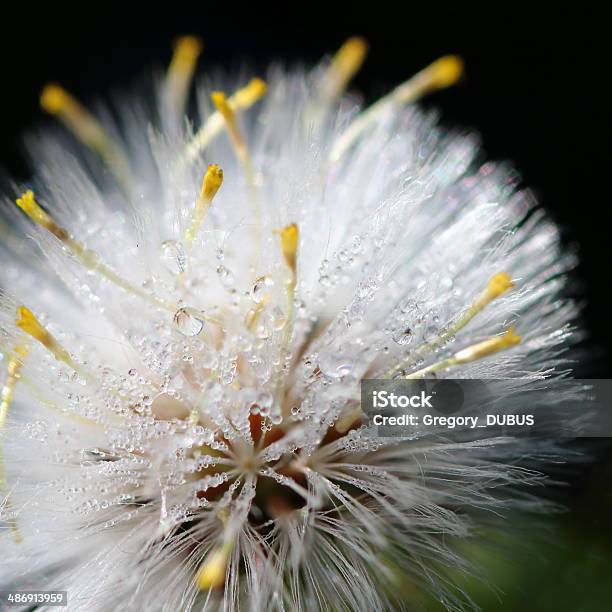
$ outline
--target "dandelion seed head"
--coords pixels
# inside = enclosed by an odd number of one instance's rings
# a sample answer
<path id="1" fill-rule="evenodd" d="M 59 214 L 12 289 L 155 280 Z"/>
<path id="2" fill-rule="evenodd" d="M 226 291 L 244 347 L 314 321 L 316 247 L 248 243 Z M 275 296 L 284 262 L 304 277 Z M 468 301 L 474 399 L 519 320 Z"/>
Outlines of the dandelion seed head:
<path id="1" fill-rule="evenodd" d="M 393 608 L 396 575 L 435 591 L 450 608 L 460 605 L 443 578 L 432 580 L 425 569 L 462 564 L 444 537 L 470 534 L 470 508 L 499 508 L 498 488 L 539 480 L 536 474 L 510 466 L 508 458 L 529 450 L 524 439 L 450 443 L 365 436 L 360 406 L 360 382 L 365 378 L 441 377 L 537 380 L 564 370 L 559 351 L 571 341 L 576 306 L 560 296 L 575 257 L 560 248 L 557 228 L 517 184 L 504 164 L 477 166 L 478 140 L 471 134 L 447 133 L 412 103 L 424 94 L 456 83 L 464 69 L 459 57 L 442 58 L 365 110 L 342 93 L 366 55 L 365 41 L 352 38 L 335 57 L 310 71 L 271 69 L 268 75 L 231 88 L 224 76 L 209 87 L 195 79 L 197 113 L 190 111 L 189 90 L 201 44 L 190 36 L 179 41 L 166 76 L 157 86 L 154 113 L 142 98 L 118 99 L 113 119 L 90 111 L 56 84 L 45 88 L 40 104 L 68 128 L 65 136 L 43 134 L 28 146 L 35 163 L 33 179 L 5 203 L 0 345 L 6 367 L 0 414 L 0 533 L 3 549 L 0 585 L 67 590 L 75 609 L 329 609 L 376 610 Z M 511 502 L 517 508 L 537 503 L 519 494 Z"/>

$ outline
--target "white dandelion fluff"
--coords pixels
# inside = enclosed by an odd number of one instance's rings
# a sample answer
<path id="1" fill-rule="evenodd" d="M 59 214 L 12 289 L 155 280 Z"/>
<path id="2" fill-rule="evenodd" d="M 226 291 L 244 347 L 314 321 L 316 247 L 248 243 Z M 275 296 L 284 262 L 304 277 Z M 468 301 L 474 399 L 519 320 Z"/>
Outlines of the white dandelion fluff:
<path id="1" fill-rule="evenodd" d="M 557 230 L 502 165 L 476 165 L 478 146 L 473 135 L 441 132 L 434 117 L 410 105 L 422 95 L 453 84 L 462 75 L 460 59 L 443 57 L 364 111 L 343 91 L 365 55 L 364 41 L 351 38 L 334 58 L 310 72 L 271 70 L 266 83 L 257 77 L 228 95 L 197 84 L 198 121 L 188 122 L 185 113 L 200 42 L 181 38 L 154 99 L 124 98 L 112 109 L 90 113 L 59 86 L 47 86 L 41 104 L 70 129 L 29 142 L 36 174 L 7 204 L 3 224 L 0 319 L 4 374 L 0 415 L 0 588 L 67 589 L 70 610 L 385 610 L 411 606 L 396 598 L 398 579 L 434 591 L 450 609 L 459 605 L 443 569 L 461 564 L 449 541 L 469 534 L 479 510 L 538 505 L 515 486 L 540 478 L 509 460 L 533 452 L 533 441 L 508 438 L 455 442 L 365 436 L 359 402 L 362 379 L 429 377 L 524 379 L 523 388 L 563 372 L 562 350 L 570 338 L 575 306 L 559 296 L 575 257 L 560 250 Z M 510 396 L 514 387 L 499 383 Z"/>

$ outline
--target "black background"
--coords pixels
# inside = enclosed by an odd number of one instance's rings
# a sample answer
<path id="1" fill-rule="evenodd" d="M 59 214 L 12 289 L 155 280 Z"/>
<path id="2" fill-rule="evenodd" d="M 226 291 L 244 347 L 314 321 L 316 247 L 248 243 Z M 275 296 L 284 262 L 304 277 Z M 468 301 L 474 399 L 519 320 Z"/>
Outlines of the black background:
<path id="1" fill-rule="evenodd" d="M 611 54 L 606 45 L 605 16 L 589 9 L 567 11 L 557 8 L 534 14 L 534 6 L 469 9 L 461 7 L 368 4 L 361 9 L 356 5 L 297 3 L 280 11 L 265 4 L 247 11 L 240 5 L 170 3 L 162 6 L 100 3 L 85 5 L 57 4 L 43 9 L 26 2 L 11 6 L 12 16 L 4 16 L 0 41 L 2 92 L 0 99 L 0 165 L 19 178 L 28 177 L 19 139 L 25 130 L 44 120 L 38 105 L 39 89 L 50 80 L 58 81 L 81 99 L 122 86 L 127 86 L 153 66 L 167 65 L 173 37 L 192 32 L 204 38 L 205 48 L 200 64 L 202 70 L 215 66 L 237 67 L 243 60 L 262 68 L 271 58 L 312 63 L 338 47 L 349 35 L 362 34 L 372 45 L 367 63 L 352 85 L 372 100 L 443 53 L 459 53 L 465 58 L 468 75 L 460 86 L 432 96 L 424 104 L 440 108 L 445 125 L 472 127 L 481 134 L 488 158 L 512 161 L 521 172 L 524 185 L 531 187 L 564 230 L 566 241 L 580 244 L 582 264 L 578 272 L 581 295 L 586 298 L 585 323 L 590 335 L 588 359 L 579 374 L 586 377 L 610 377 L 612 370 L 608 348 L 612 343 L 612 316 L 610 312 L 611 176 L 612 170 L 609 80 Z"/>

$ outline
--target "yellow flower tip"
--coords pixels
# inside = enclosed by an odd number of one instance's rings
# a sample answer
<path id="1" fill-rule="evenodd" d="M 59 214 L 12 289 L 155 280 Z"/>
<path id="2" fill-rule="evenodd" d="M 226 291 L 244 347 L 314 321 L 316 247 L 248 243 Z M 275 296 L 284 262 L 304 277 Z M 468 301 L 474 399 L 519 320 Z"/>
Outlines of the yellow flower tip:
<path id="1" fill-rule="evenodd" d="M 290 269 L 295 273 L 296 269 L 296 257 L 299 239 L 299 233 L 298 226 L 294 223 L 289 225 L 278 231 L 280 236 L 282 253 L 285 260 Z"/>
<path id="2" fill-rule="evenodd" d="M 494 275 L 489 281 L 487 288 L 487 293 L 491 300 L 496 298 L 515 286 L 510 275 L 504 272 L 502 272 Z"/>
<path id="3" fill-rule="evenodd" d="M 328 69 L 322 83 L 322 93 L 324 97 L 330 101 L 337 99 L 346 88 L 349 82 L 362 66 L 368 51 L 368 45 L 365 39 L 361 37 L 355 36 L 348 39 L 344 43 L 332 58 Z"/>
<path id="4" fill-rule="evenodd" d="M 223 586 L 225 582 L 228 560 L 228 552 L 224 546 L 214 551 L 208 558 L 200 569 L 197 575 L 196 580 L 197 587 L 201 590 L 209 590 L 213 588 L 219 588 Z"/>
<path id="5" fill-rule="evenodd" d="M 36 201 L 34 194 L 30 189 L 19 198 L 16 201 L 17 206 L 33 221 L 46 229 L 55 235 L 59 239 L 63 241 L 67 240 L 69 236 L 67 232 L 56 224 L 53 220 L 39 205 Z"/>
<path id="6" fill-rule="evenodd" d="M 253 98 L 257 99 L 263 96 L 267 91 L 267 83 L 262 78 L 256 77 L 249 82 L 247 86 L 250 90 L 252 94 Z"/>
<path id="7" fill-rule="evenodd" d="M 218 110 L 222 113 L 225 107 L 228 107 L 227 98 L 224 92 L 220 91 L 213 91 L 210 96 L 213 103 Z"/>
<path id="8" fill-rule="evenodd" d="M 29 215 L 29 211 L 33 210 L 37 205 L 35 201 L 34 194 L 32 190 L 28 190 L 23 193 L 21 197 L 16 200 L 16 203 L 20 209 L 21 209 Z"/>
<path id="9" fill-rule="evenodd" d="M 203 47 L 202 41 L 199 37 L 191 35 L 178 37 L 175 43 L 174 48 L 175 58 L 180 62 L 187 62 L 190 64 L 199 56 L 202 51 Z"/>
<path id="10" fill-rule="evenodd" d="M 365 38 L 358 36 L 354 36 L 347 39 L 334 57 L 334 61 L 341 69 L 345 69 L 351 73 L 355 72 L 362 64 L 368 51 L 369 46 Z"/>
<path id="11" fill-rule="evenodd" d="M 433 88 L 442 89 L 453 85 L 458 82 L 464 73 L 464 63 L 461 57 L 456 55 L 447 55 L 440 58 L 430 65 L 430 68 L 432 80 L 431 84 Z"/>
<path id="12" fill-rule="evenodd" d="M 41 93 L 40 102 L 42 109 L 51 114 L 57 114 L 63 111 L 69 103 L 70 99 L 70 96 L 60 85 L 52 83 L 44 87 Z"/>
<path id="13" fill-rule="evenodd" d="M 250 80 L 246 85 L 235 92 L 228 101 L 229 106 L 235 111 L 247 109 L 255 103 L 267 93 L 267 84 L 263 79 L 256 77 Z"/>
<path id="14" fill-rule="evenodd" d="M 522 337 L 515 333 L 515 327 L 510 327 L 500 338 L 500 350 L 512 347 L 517 345 L 521 343 Z"/>
<path id="15" fill-rule="evenodd" d="M 223 180 L 223 171 L 219 165 L 213 164 L 209 165 L 204 177 L 201 192 L 201 197 L 206 200 L 212 200 L 222 184 Z"/>
<path id="16" fill-rule="evenodd" d="M 353 36 L 348 38 L 344 44 L 343 47 L 349 50 L 354 54 L 358 53 L 363 56 L 368 50 L 369 46 L 367 41 L 364 37 L 358 36 Z"/>
<path id="17" fill-rule="evenodd" d="M 37 340 L 42 342 L 47 339 L 48 333 L 36 318 L 34 314 L 25 306 L 22 305 L 17 308 L 17 316 L 16 323 L 19 328 Z"/>
<path id="18" fill-rule="evenodd" d="M 216 108 L 222 115 L 228 125 L 230 132 L 235 129 L 235 114 L 224 92 L 220 91 L 213 91 L 210 96 L 213 103 Z"/>
<path id="19" fill-rule="evenodd" d="M 74 368 L 74 364 L 69 354 L 37 319 L 33 313 L 26 307 L 22 305 L 17 308 L 16 325 L 22 330 L 39 342 L 52 353 L 57 360 L 62 361 Z"/>

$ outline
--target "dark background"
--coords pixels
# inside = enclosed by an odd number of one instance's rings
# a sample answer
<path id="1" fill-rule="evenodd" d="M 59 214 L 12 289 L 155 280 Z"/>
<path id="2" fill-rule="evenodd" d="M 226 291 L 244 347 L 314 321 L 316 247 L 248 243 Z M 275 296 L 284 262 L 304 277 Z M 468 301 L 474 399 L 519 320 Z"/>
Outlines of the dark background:
<path id="1" fill-rule="evenodd" d="M 604 379 L 612 376 L 612 328 L 610 250 L 612 243 L 610 180 L 612 174 L 610 89 L 612 54 L 608 48 L 607 16 L 592 9 L 550 9 L 535 13 L 535 3 L 523 8 L 515 4 L 485 9 L 449 8 L 438 3 L 390 5 L 290 4 L 283 12 L 264 4 L 246 11 L 241 5 L 163 3 L 163 7 L 129 4 L 60 5 L 43 8 L 25 2 L 11 5 L 12 15 L 4 14 L 0 41 L 1 91 L 0 100 L 0 165 L 19 178 L 28 177 L 19 139 L 22 132 L 45 119 L 38 107 L 38 95 L 45 82 L 56 80 L 81 99 L 129 84 L 152 66 L 167 66 L 174 36 L 189 33 L 199 34 L 206 44 L 199 68 L 236 67 L 244 60 L 257 68 L 274 59 L 313 63 L 354 34 L 364 35 L 371 43 L 367 63 L 351 85 L 372 100 L 444 53 L 458 53 L 464 57 L 468 74 L 461 85 L 429 97 L 424 104 L 440 108 L 445 125 L 472 127 L 480 132 L 488 158 L 511 161 L 521 170 L 524 186 L 529 186 L 563 229 L 566 242 L 579 244 L 582 263 L 576 274 L 575 292 L 585 300 L 584 324 L 589 334 L 578 375 Z M 609 607 L 609 569 L 612 565 L 612 455 L 609 441 L 595 441 L 587 449 L 593 461 L 575 473 L 560 500 L 572 509 L 549 527 L 549 550 L 544 546 L 531 564 L 510 559 L 510 565 L 499 568 L 492 556 L 480 560 L 493 572 L 488 578 L 505 590 L 504 605 L 468 585 L 485 610 L 602 610 Z"/>

